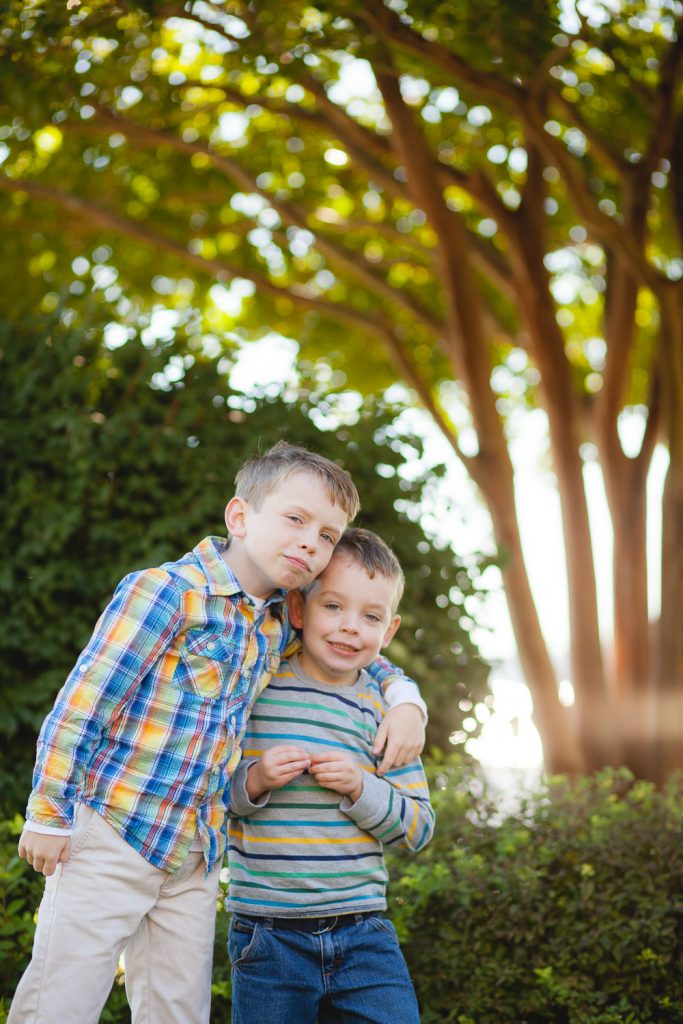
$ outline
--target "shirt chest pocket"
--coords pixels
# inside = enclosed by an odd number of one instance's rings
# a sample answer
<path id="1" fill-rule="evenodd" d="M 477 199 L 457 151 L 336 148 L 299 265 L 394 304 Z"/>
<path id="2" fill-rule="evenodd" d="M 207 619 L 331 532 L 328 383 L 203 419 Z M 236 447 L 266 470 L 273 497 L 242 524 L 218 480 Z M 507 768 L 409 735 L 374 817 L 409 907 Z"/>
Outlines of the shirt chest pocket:
<path id="1" fill-rule="evenodd" d="M 189 696 L 203 700 L 216 700 L 223 696 L 230 696 L 236 688 L 239 679 L 242 656 L 240 644 L 233 633 L 218 634 L 207 630 L 195 629 L 187 632 L 180 654 L 173 680 L 173 684 Z"/>

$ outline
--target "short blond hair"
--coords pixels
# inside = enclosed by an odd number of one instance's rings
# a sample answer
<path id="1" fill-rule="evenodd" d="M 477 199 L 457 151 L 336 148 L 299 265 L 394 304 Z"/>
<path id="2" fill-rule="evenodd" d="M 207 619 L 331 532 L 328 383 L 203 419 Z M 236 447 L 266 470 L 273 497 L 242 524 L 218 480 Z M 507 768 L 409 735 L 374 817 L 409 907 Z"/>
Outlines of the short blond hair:
<path id="1" fill-rule="evenodd" d="M 349 474 L 334 462 L 303 447 L 280 441 L 263 454 L 251 457 L 242 465 L 235 478 L 235 493 L 258 509 L 265 498 L 289 476 L 298 472 L 312 474 L 321 480 L 332 502 L 340 506 L 351 522 L 361 508 L 358 493 Z"/>

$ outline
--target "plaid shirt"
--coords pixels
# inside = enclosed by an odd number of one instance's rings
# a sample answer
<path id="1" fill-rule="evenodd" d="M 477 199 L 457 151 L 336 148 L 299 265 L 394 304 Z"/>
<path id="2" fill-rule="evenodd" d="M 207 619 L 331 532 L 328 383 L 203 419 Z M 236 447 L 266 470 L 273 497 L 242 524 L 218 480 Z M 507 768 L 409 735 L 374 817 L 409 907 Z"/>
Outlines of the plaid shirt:
<path id="1" fill-rule="evenodd" d="M 222 858 L 226 844 L 225 827 L 230 778 L 240 760 L 240 743 L 252 705 L 284 657 L 296 650 L 297 642 L 288 624 L 283 591 L 273 593 L 258 612 L 222 558 L 228 542 L 210 536 L 178 561 L 130 574 L 121 581 L 41 729 L 27 818 L 37 824 L 67 828 L 73 825 L 74 803 L 81 800 L 95 809 L 139 853 L 157 867 L 172 872 L 181 866 L 198 832 L 209 871 Z M 397 670 L 379 658 L 370 671 L 384 687 L 397 677 Z"/>

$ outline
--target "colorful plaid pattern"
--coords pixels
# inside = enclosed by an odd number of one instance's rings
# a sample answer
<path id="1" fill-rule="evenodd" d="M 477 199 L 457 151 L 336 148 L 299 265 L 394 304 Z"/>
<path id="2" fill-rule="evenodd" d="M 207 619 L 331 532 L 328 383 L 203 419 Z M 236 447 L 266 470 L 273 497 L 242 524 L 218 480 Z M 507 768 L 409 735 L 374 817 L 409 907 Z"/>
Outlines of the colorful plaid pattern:
<path id="1" fill-rule="evenodd" d="M 70 828 L 77 800 L 94 807 L 147 861 L 170 872 L 181 866 L 198 832 L 209 870 L 221 859 L 226 845 L 225 824 L 230 778 L 240 759 L 240 744 L 251 705 L 278 667 L 282 656 L 294 651 L 297 645 L 287 621 L 282 591 L 272 594 L 258 613 L 221 557 L 228 543 L 223 538 L 206 538 L 180 560 L 128 575 L 119 585 L 41 729 L 27 818 L 38 824 Z M 397 675 L 397 670 L 379 658 L 372 671 L 385 688 Z"/>

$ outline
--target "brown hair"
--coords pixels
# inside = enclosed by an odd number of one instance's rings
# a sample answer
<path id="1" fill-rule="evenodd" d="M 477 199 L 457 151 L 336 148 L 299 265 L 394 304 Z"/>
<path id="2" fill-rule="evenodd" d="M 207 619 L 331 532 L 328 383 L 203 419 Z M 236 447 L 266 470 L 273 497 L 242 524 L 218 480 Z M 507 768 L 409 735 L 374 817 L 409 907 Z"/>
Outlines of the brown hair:
<path id="1" fill-rule="evenodd" d="M 237 473 L 235 493 L 258 509 L 267 495 L 291 474 L 298 472 L 313 474 L 321 480 L 332 502 L 340 506 L 351 521 L 359 511 L 360 503 L 357 491 L 349 474 L 335 463 L 316 453 L 281 440 L 262 455 L 253 456 L 245 462 Z"/>
<path id="2" fill-rule="evenodd" d="M 345 531 L 336 546 L 333 557 L 346 554 L 350 559 L 364 568 L 371 579 L 377 574 L 395 582 L 396 590 L 392 611 L 396 611 L 403 593 L 405 585 L 404 573 L 396 556 L 389 546 L 376 534 L 366 529 L 349 527 Z"/>

